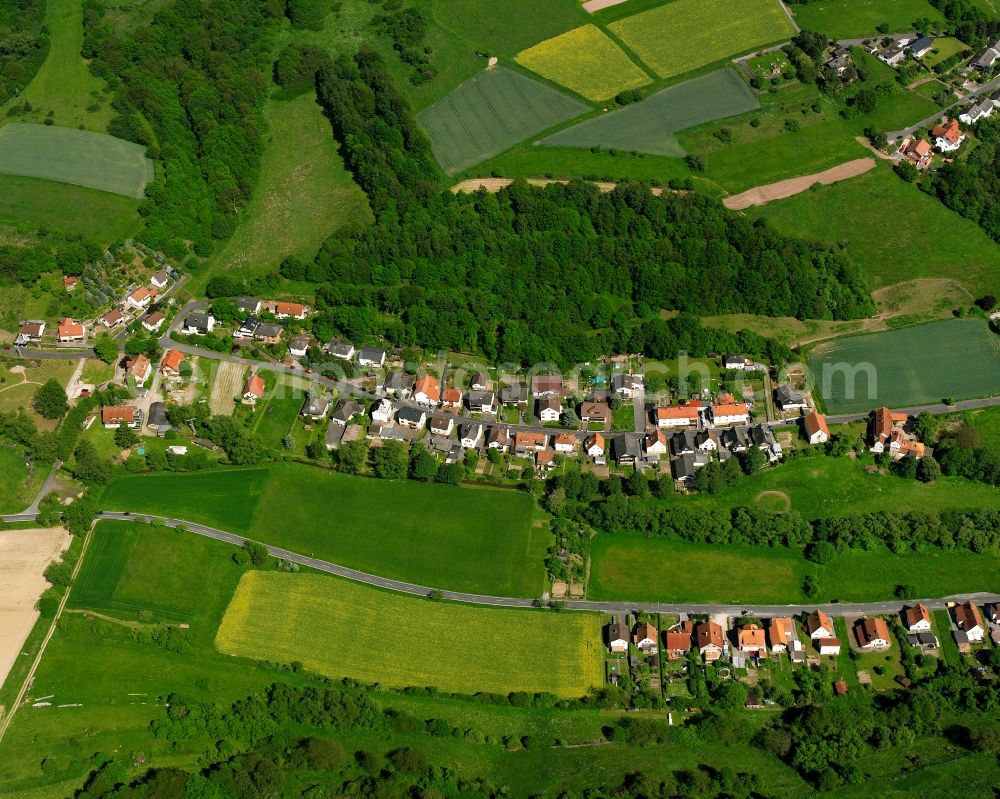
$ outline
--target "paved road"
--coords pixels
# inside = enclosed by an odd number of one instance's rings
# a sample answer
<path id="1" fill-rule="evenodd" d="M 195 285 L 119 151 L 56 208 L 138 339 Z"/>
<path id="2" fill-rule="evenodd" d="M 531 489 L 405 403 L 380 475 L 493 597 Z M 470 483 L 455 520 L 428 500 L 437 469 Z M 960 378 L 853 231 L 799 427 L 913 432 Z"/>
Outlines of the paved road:
<path id="1" fill-rule="evenodd" d="M 728 604 L 653 603 L 624 601 L 610 602 L 571 600 L 564 603 L 568 609 L 618 613 L 637 610 L 646 612 L 710 614 L 749 610 L 755 616 L 786 615 L 812 611 L 818 607 L 832 614 L 869 614 L 898 612 L 904 603 L 897 600 L 867 603 L 832 603 L 820 605 L 762 605 Z M 264 542 L 257 542 L 265 546 L 272 556 L 361 583 L 407 594 L 426 597 L 434 588 L 381 577 L 316 558 L 269 545 Z M 193 533 L 239 546 L 251 539 L 204 525 L 166 517 L 120 512 L 102 512 L 99 518 L 107 520 L 128 521 L 158 521 L 171 528 L 182 527 Z M 441 589 L 443 598 L 457 602 L 515 608 L 529 608 L 535 605 L 535 599 L 490 596 Z M 971 599 L 980 604 L 1000 601 L 1000 595 L 977 593 L 943 598 L 927 598 L 922 600 L 930 609 L 943 609 L 951 601 L 963 601 Z"/>
<path id="2" fill-rule="evenodd" d="M 93 348 L 66 350 L 46 350 L 36 349 L 22 346 L 0 350 L 0 353 L 17 357 L 44 359 L 63 359 L 67 360 L 94 357 L 95 354 Z"/>
<path id="3" fill-rule="evenodd" d="M 1000 88 L 1000 76 L 989 81 L 975 91 L 971 92 L 962 99 L 905 129 L 886 132 L 887 140 L 891 142 L 901 139 L 934 124 L 943 116 L 950 115 L 954 109 L 960 109 L 971 105 L 981 96 L 992 92 Z"/>

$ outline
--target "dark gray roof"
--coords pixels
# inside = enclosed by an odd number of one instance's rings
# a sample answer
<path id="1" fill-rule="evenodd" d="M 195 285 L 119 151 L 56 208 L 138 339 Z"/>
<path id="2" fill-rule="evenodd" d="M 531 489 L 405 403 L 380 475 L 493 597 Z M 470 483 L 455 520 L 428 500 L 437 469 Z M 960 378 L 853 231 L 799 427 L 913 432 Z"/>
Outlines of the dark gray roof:
<path id="1" fill-rule="evenodd" d="M 696 469 L 694 456 L 690 454 L 686 454 L 672 461 L 671 465 L 675 479 L 687 479 L 694 476 Z"/>
<path id="2" fill-rule="evenodd" d="M 509 404 L 526 402 L 528 393 L 527 388 L 522 382 L 502 387 L 500 391 L 500 399 L 502 403 Z"/>
<path id="3" fill-rule="evenodd" d="M 640 455 L 640 443 L 638 438 L 633 434 L 624 434 L 613 439 L 613 446 L 616 459 L 621 460 L 622 458 L 629 459 L 637 459 Z"/>
<path id="4" fill-rule="evenodd" d="M 361 350 L 358 356 L 359 360 L 362 360 L 374 362 L 382 362 L 386 356 L 386 352 L 383 348 L 366 347 Z"/>
<path id="5" fill-rule="evenodd" d="M 355 400 L 352 399 L 348 400 L 341 400 L 334 411 L 333 418 L 346 423 L 351 417 L 359 413 L 363 410 L 363 406 Z"/>
<path id="6" fill-rule="evenodd" d="M 481 423 L 472 423 L 470 424 L 463 424 L 460 428 L 460 438 L 465 439 L 477 439 L 482 436 L 484 427 Z"/>
<path id="7" fill-rule="evenodd" d="M 410 407 L 401 407 L 397 414 L 397 420 L 401 422 L 417 423 L 426 418 L 426 412 L 422 410 Z"/>
<path id="8" fill-rule="evenodd" d="M 337 357 L 346 358 L 350 356 L 354 349 L 352 344 L 348 342 L 331 341 L 324 348 L 326 352 Z"/>
<path id="9" fill-rule="evenodd" d="M 193 312 L 187 315 L 185 323 L 185 327 L 193 327 L 202 330 L 207 330 L 209 322 L 209 315 L 201 312 Z"/>
<path id="10" fill-rule="evenodd" d="M 933 37 L 929 37 L 925 36 L 918 39 L 911 43 L 908 48 L 912 51 L 926 50 L 933 45 L 934 41 Z"/>
<path id="11" fill-rule="evenodd" d="M 488 374 L 484 372 L 478 372 L 471 376 L 470 387 L 477 386 L 483 386 L 485 391 L 492 386 L 492 382 Z"/>
<path id="12" fill-rule="evenodd" d="M 159 427 L 170 426 L 166 413 L 164 402 L 155 402 L 150 405 L 147 425 L 153 427 Z"/>
<path id="13" fill-rule="evenodd" d="M 314 397 L 308 397 L 301 411 L 302 415 L 314 416 L 322 416 L 328 411 L 330 404 L 330 399 L 325 396 L 318 396 Z"/>
<path id="14" fill-rule="evenodd" d="M 264 338 L 273 338 L 278 336 L 283 332 L 283 328 L 280 324 L 267 323 L 263 323 L 256 326 L 254 333 L 255 337 Z"/>
<path id="15" fill-rule="evenodd" d="M 407 375 L 401 371 L 397 370 L 389 373 L 386 377 L 383 385 L 385 390 L 400 391 L 413 388 L 413 378 Z"/>
<path id="16" fill-rule="evenodd" d="M 693 452 L 696 447 L 696 436 L 695 431 L 686 430 L 676 432 L 670 436 L 670 448 L 674 455 L 680 455 L 686 452 Z"/>
<path id="17" fill-rule="evenodd" d="M 805 401 L 803 392 L 798 390 L 787 384 L 782 384 L 776 391 L 776 397 L 780 405 L 801 404 Z"/>
<path id="18" fill-rule="evenodd" d="M 250 313 L 256 313 L 260 302 L 258 298 L 246 296 L 244 297 L 240 297 L 235 300 L 235 304 L 241 309 Z"/>
<path id="19" fill-rule="evenodd" d="M 494 406 L 496 402 L 496 397 L 493 391 L 484 391 L 474 390 L 469 392 L 467 399 L 470 407 Z"/>

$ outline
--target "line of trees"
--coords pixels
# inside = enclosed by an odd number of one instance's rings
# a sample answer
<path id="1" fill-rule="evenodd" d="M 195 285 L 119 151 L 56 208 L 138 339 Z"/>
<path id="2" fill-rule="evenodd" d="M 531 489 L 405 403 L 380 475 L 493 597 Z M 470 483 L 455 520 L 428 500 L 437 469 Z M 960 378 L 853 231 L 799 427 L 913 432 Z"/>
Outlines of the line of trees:
<path id="1" fill-rule="evenodd" d="M 0 4 L 0 105 L 5 103 L 26 87 L 43 63 L 49 51 L 48 30 L 42 24 L 45 16 L 46 0 L 18 0 Z"/>

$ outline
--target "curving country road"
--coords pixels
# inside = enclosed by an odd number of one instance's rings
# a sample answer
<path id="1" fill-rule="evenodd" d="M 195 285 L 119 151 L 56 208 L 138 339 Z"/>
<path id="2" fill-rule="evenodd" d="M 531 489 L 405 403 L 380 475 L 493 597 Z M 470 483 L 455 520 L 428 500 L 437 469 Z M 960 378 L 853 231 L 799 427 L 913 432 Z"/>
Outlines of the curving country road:
<path id="1" fill-rule="evenodd" d="M 903 603 L 897 600 L 883 602 L 794 605 L 754 605 L 632 602 L 624 600 L 611 602 L 568 600 L 564 604 L 567 609 L 611 613 L 620 613 L 637 610 L 655 613 L 731 614 L 736 610 L 747 610 L 756 616 L 793 615 L 819 608 L 831 614 L 878 614 L 899 612 L 903 605 L 921 601 L 932 609 L 943 609 L 950 602 L 970 599 L 980 604 L 1000 601 L 1000 594 L 974 593 L 950 597 L 913 600 Z M 382 577 L 259 542 L 272 556 L 367 585 L 427 598 L 432 587 Z M 154 515 L 104 511 L 97 518 L 104 520 L 120 521 L 159 522 L 170 528 L 181 527 L 195 534 L 240 546 L 252 539 L 215 528 L 187 521 Z M 440 589 L 443 599 L 463 603 L 518 608 L 530 608 L 536 605 L 536 599 L 484 595 Z"/>

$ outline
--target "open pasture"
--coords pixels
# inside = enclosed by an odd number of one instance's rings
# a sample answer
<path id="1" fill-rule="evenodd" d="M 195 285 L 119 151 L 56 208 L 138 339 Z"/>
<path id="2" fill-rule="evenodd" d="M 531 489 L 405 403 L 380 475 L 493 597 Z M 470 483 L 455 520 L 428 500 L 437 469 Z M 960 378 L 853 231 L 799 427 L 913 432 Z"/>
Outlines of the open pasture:
<path id="1" fill-rule="evenodd" d="M 434 602 L 385 592 L 322 575 L 277 573 L 250 571 L 242 577 L 217 634 L 216 645 L 225 654 L 284 663 L 299 661 L 309 670 L 331 677 L 348 677 L 395 686 L 435 686 L 444 691 L 477 692 L 544 691 L 566 697 L 582 696 L 602 683 L 602 649 L 599 615 L 488 608 Z"/>
<path id="2" fill-rule="evenodd" d="M 558 132 L 542 140 L 541 144 L 548 146 L 591 148 L 597 146 L 668 156 L 681 157 L 685 152 L 674 136 L 676 132 L 714 120 L 748 112 L 759 108 L 759 103 L 744 81 L 729 67 L 664 89 L 636 104 L 580 123 Z"/>
<path id="3" fill-rule="evenodd" d="M 872 334 L 851 337 L 818 345 L 810 355 L 810 364 L 827 412 L 838 413 L 865 410 L 883 405 L 902 408 L 941 402 L 944 398 L 967 399 L 1000 394 L 1000 338 L 990 331 L 985 321 L 971 319 L 944 321 Z"/>
<path id="4" fill-rule="evenodd" d="M 25 123 L 0 126 L 0 174 L 27 176 L 96 189 L 137 199 L 143 198 L 146 184 L 153 178 L 153 165 L 142 146 L 107 135 L 83 130 Z"/>
<path id="5" fill-rule="evenodd" d="M 943 23 L 943 15 L 926 0 L 820 0 L 822 1 L 791 5 L 791 9 L 800 28 L 821 32 L 832 38 L 853 38 L 876 35 L 878 25 L 886 24 L 892 32 L 913 31 L 913 21 L 926 17 L 934 24 Z"/>
<path id="6" fill-rule="evenodd" d="M 621 91 L 640 87 L 650 82 L 649 76 L 625 54 L 617 44 L 593 24 L 587 24 L 546 40 L 517 54 L 515 61 L 522 66 L 573 91 L 589 100 L 598 101 L 609 99 Z"/>
<path id="7" fill-rule="evenodd" d="M 549 86 L 508 69 L 500 67 L 491 70 L 484 70 L 461 84 L 440 100 L 420 112 L 418 120 L 429 136 L 435 156 L 445 171 L 451 174 L 499 153 L 529 137 L 590 110 L 586 104 Z"/>
<path id="8" fill-rule="evenodd" d="M 777 0 L 676 0 L 610 24 L 608 28 L 662 77 L 666 78 L 692 71 L 709 64 L 768 44 L 781 42 L 793 34 L 792 26 Z"/>

